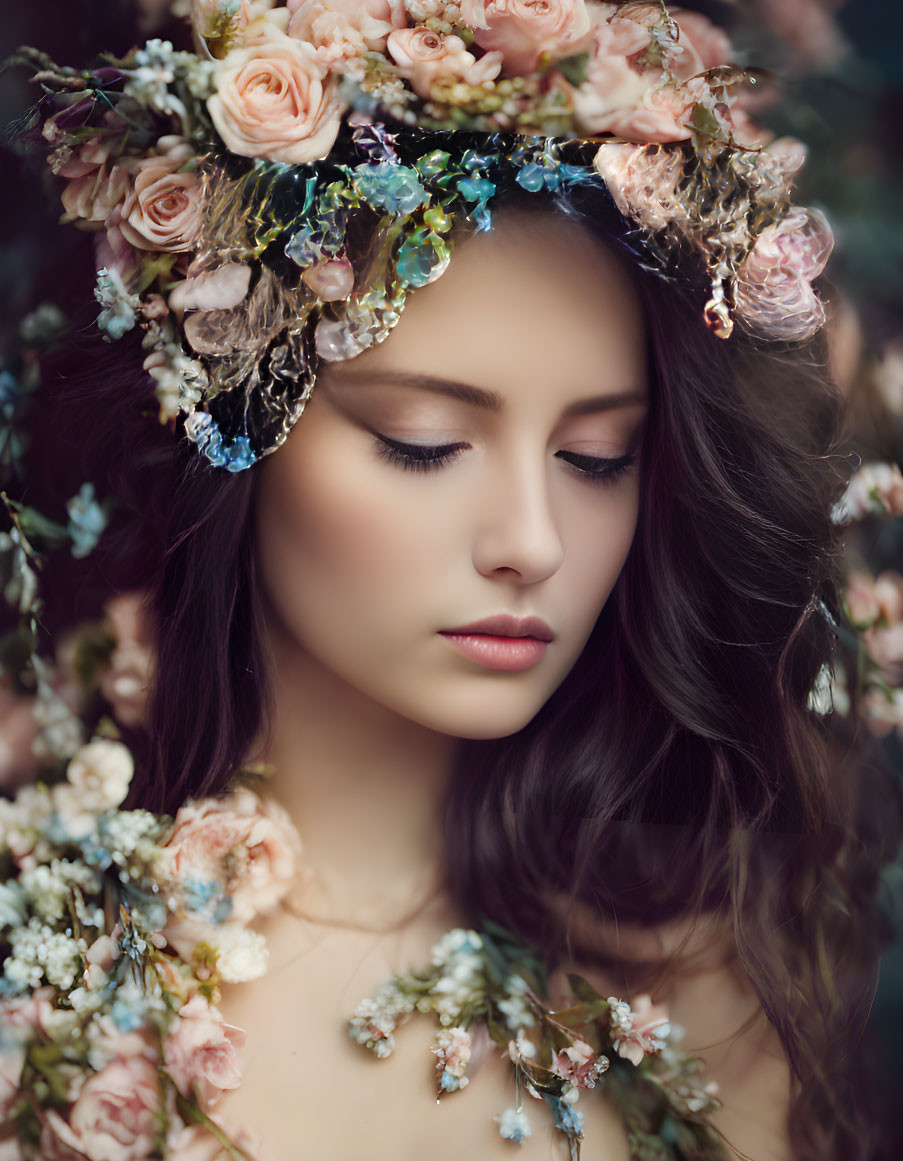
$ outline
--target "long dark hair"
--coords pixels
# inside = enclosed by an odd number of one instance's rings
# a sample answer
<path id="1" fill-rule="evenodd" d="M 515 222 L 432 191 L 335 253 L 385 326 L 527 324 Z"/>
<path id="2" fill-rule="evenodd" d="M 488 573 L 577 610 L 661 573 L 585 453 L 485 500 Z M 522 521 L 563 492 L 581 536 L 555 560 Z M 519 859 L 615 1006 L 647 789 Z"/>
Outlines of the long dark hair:
<path id="1" fill-rule="evenodd" d="M 545 202 L 544 210 L 565 213 L 607 244 L 627 255 L 646 312 L 655 395 L 643 453 L 642 501 L 638 530 L 626 566 L 576 667 L 530 724 L 510 738 L 462 744 L 446 810 L 448 885 L 468 915 L 491 918 L 520 933 L 552 960 L 572 952 L 602 960 L 600 945 L 577 940 L 569 920 L 574 903 L 643 927 L 704 913 L 720 920 L 784 1045 L 798 1085 L 791 1127 L 798 1158 L 874 1158 L 867 1118 L 850 1079 L 875 964 L 874 871 L 852 829 L 852 808 L 828 727 L 806 705 L 816 674 L 832 658 L 837 544 L 829 510 L 845 484 L 836 452 L 840 409 L 819 349 L 764 348 L 740 332 L 726 344 L 708 334 L 701 320 L 705 283 L 691 274 L 666 280 L 635 258 L 634 239 L 602 188 L 587 186 Z M 130 737 L 140 767 L 130 804 L 172 812 L 190 797 L 222 792 L 267 721 L 268 699 L 254 552 L 255 471 L 234 475 L 212 468 L 186 443 L 154 424 L 150 381 L 138 372 L 139 342 L 127 336 L 74 382 L 62 363 L 49 407 L 89 476 L 120 505 L 100 550 L 98 574 L 109 587 L 141 585 L 150 591 L 159 640 L 149 728 Z M 510 204 L 537 210 L 537 196 L 510 193 Z"/>

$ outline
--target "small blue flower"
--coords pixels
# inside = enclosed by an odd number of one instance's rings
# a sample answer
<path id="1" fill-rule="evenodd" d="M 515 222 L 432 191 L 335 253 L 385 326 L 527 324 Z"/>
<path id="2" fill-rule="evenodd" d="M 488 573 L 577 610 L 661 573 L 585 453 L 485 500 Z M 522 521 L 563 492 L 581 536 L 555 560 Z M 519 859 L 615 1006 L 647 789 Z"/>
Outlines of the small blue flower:
<path id="1" fill-rule="evenodd" d="M 538 164 L 532 163 L 523 166 L 516 175 L 516 181 L 521 187 L 530 192 L 540 192 L 546 185 L 546 171 Z"/>
<path id="2" fill-rule="evenodd" d="M 355 186 L 360 196 L 374 207 L 383 209 L 397 216 L 407 216 L 428 202 L 429 198 L 416 171 L 411 167 L 387 163 L 375 165 L 364 164 L 353 168 Z"/>
<path id="3" fill-rule="evenodd" d="M 96 501 L 93 483 L 84 483 L 76 496 L 66 502 L 69 521 L 67 530 L 72 541 L 71 553 L 74 558 L 82 559 L 88 556 L 95 548 L 106 526 L 107 516 L 103 506 Z"/>
<path id="4" fill-rule="evenodd" d="M 552 1111 L 555 1127 L 571 1137 L 581 1138 L 583 1134 L 583 1114 L 569 1105 L 560 1098 L 549 1094 L 543 1094 Z"/>
<path id="5" fill-rule="evenodd" d="M 400 247 L 397 265 L 397 274 L 404 287 L 418 288 L 436 280 L 445 270 L 449 264 L 450 254 L 448 244 L 441 236 L 425 227 L 420 227 L 413 232 Z"/>
<path id="6" fill-rule="evenodd" d="M 130 294 L 119 272 L 114 268 L 104 268 L 98 271 L 94 296 L 102 308 L 97 320 L 98 327 L 105 332 L 110 339 L 115 340 L 120 338 L 136 325 L 136 312 L 141 303 L 137 294 Z"/>
<path id="7" fill-rule="evenodd" d="M 488 206 L 489 200 L 494 196 L 497 186 L 487 178 L 476 176 L 458 179 L 457 188 L 460 195 L 467 201 L 474 203 L 471 213 L 477 226 L 478 231 L 487 230 L 491 225 L 491 212 Z"/>
<path id="8" fill-rule="evenodd" d="M 440 1078 L 440 1087 L 443 1091 L 450 1092 L 458 1091 L 461 1087 L 461 1083 L 460 1079 L 447 1070 L 444 1070 Z"/>
<path id="9" fill-rule="evenodd" d="M 214 466 L 223 467 L 232 472 L 244 470 L 256 462 L 257 457 L 250 445 L 248 438 L 244 436 L 239 437 L 230 445 L 225 442 L 217 424 L 209 414 L 204 412 L 194 412 L 189 416 L 185 426 L 187 435 Z"/>
<path id="10" fill-rule="evenodd" d="M 496 191 L 496 185 L 487 178 L 477 177 L 461 178 L 457 184 L 457 188 L 462 197 L 471 202 L 485 203 L 493 197 Z"/>
<path id="11" fill-rule="evenodd" d="M 144 1004 L 136 1004 L 127 1000 L 117 999 L 112 1006 L 111 1015 L 117 1030 L 123 1033 L 129 1033 L 142 1028 L 146 1019 L 146 1013 Z"/>

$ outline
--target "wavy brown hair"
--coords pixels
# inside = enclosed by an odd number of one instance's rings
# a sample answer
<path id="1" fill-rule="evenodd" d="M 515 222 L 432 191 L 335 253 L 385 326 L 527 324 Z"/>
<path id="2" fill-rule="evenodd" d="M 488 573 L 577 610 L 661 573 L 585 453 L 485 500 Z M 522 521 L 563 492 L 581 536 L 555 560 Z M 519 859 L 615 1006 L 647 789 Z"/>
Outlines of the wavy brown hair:
<path id="1" fill-rule="evenodd" d="M 646 318 L 654 399 L 643 447 L 640 521 L 628 561 L 579 661 L 546 705 L 521 732 L 499 741 L 463 742 L 445 813 L 448 884 L 474 923 L 485 916 L 519 933 L 553 961 L 574 953 L 604 961 L 604 946 L 577 937 L 561 900 L 643 928 L 704 915 L 722 925 L 783 1044 L 796 1080 L 790 1132 L 799 1161 L 875 1161 L 882 1141 L 861 1080 L 861 1039 L 882 933 L 874 898 L 880 830 L 859 817 L 841 746 L 806 701 L 817 674 L 833 655 L 838 543 L 829 513 L 845 482 L 838 454 L 840 406 L 817 348 L 766 347 L 739 332 L 727 343 L 712 338 L 700 320 L 705 284 L 688 261 L 681 276 L 653 273 L 603 188 L 589 184 L 559 196 L 504 192 L 498 201 L 523 210 L 564 213 L 629 259 Z M 92 571 L 72 573 L 56 604 L 83 611 L 98 604 L 101 588 L 148 588 L 157 625 L 157 667 L 148 730 L 129 737 L 140 767 L 129 803 L 172 812 L 190 797 L 222 792 L 267 722 L 269 703 L 254 549 L 255 471 L 232 475 L 210 467 L 189 444 L 153 422 L 154 401 L 133 335 L 97 355 L 97 344 L 48 368 L 50 436 L 36 432 L 32 479 L 62 437 L 74 471 L 68 495 L 85 474 L 119 504 Z"/>

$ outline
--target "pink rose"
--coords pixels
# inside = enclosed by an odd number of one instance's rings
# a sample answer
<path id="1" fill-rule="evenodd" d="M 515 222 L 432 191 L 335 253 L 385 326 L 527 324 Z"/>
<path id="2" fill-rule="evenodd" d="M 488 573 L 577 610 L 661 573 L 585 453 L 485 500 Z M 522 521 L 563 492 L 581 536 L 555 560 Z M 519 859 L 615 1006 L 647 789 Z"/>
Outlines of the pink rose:
<path id="1" fill-rule="evenodd" d="M 157 142 L 155 155 L 141 159 L 133 165 L 133 186 L 122 206 L 119 228 L 126 241 L 138 249 L 160 251 L 170 253 L 191 250 L 197 240 L 202 224 L 202 209 L 200 188 L 196 174 L 192 169 L 183 170 L 194 158 L 193 148 L 179 136 L 166 136 Z"/>
<path id="2" fill-rule="evenodd" d="M 187 1097 L 194 1092 L 205 1107 L 213 1105 L 223 1091 L 237 1088 L 242 1078 L 236 1053 L 244 1044 L 245 1034 L 241 1029 L 225 1024 L 219 1011 L 197 994 L 179 1010 L 179 1016 L 171 1030 L 164 1046 L 164 1060 L 166 1068 L 179 1090 Z"/>
<path id="3" fill-rule="evenodd" d="M 292 164 L 299 164 L 324 158 L 333 146 L 338 132 L 342 112 L 333 85 L 313 46 L 271 29 L 263 42 L 228 54 L 217 72 L 217 92 L 207 100 L 210 116 L 227 149 L 242 156 L 261 157 Z"/>
<path id="4" fill-rule="evenodd" d="M 387 46 L 391 57 L 419 95 L 428 98 L 433 84 L 440 79 L 460 80 L 475 85 L 494 79 L 500 72 L 502 61 L 501 53 L 487 53 L 478 61 L 467 49 L 463 40 L 456 35 L 441 35 L 422 27 L 395 31 L 388 37 Z"/>
<path id="5" fill-rule="evenodd" d="M 241 790 L 224 800 L 207 799 L 186 804 L 178 812 L 160 864 L 162 873 L 176 885 L 190 878 L 194 882 L 218 884 L 231 900 L 231 918 L 238 921 L 248 921 L 258 913 L 271 910 L 291 886 L 296 874 L 296 863 L 300 850 L 300 840 L 285 811 L 273 801 L 264 803 L 250 790 Z"/>
<path id="6" fill-rule="evenodd" d="M 408 18 L 402 0 L 292 0 L 286 5 L 292 14 L 288 30 L 289 35 L 312 44 L 320 50 L 321 58 L 330 63 L 335 59 L 347 59 L 368 50 L 381 53 L 385 50 L 386 40 L 392 31 L 405 27 Z"/>
<path id="7" fill-rule="evenodd" d="M 120 166 L 104 163 L 70 180 L 62 191 L 61 198 L 65 213 L 60 221 L 75 224 L 79 229 L 100 230 L 112 217 L 114 212 L 125 201 L 130 189 L 130 180 L 127 171 Z"/>
<path id="8" fill-rule="evenodd" d="M 629 59 L 646 50 L 650 42 L 649 31 L 633 21 L 616 19 L 596 28 L 593 33 L 593 42 L 587 69 L 587 79 L 573 94 L 576 117 L 582 130 L 589 134 L 609 132 L 613 123 L 641 103 L 649 89 L 649 81 Z"/>
<path id="9" fill-rule="evenodd" d="M 145 1161 L 155 1148 L 156 1123 L 161 1099 L 156 1063 L 143 1054 L 117 1058 L 86 1080 L 67 1118 L 52 1108 L 43 1113 L 40 1144 L 42 1161 Z"/>
<path id="10" fill-rule="evenodd" d="M 686 209 L 678 193 L 678 186 L 683 176 L 683 159 L 679 153 L 652 145 L 636 145 L 613 142 L 601 144 L 594 160 L 594 167 L 604 180 L 620 212 L 650 230 L 660 230 L 675 222 L 679 222 L 686 216 Z"/>
<path id="11" fill-rule="evenodd" d="M 647 143 L 668 143 L 690 139 L 693 133 L 691 120 L 695 106 L 709 95 L 708 86 L 698 78 L 680 85 L 667 84 L 648 91 L 637 105 L 616 113 L 609 119 L 608 130 L 626 140 Z"/>
<path id="12" fill-rule="evenodd" d="M 476 43 L 485 50 L 502 52 L 505 75 L 526 75 L 536 69 L 544 53 L 554 58 L 563 58 L 581 51 L 586 45 L 591 26 L 589 14 L 584 0 L 463 0 L 461 7 L 461 21 L 474 31 Z"/>
<path id="13" fill-rule="evenodd" d="M 824 307 L 809 283 L 823 270 L 833 247 L 833 236 L 826 218 L 819 211 L 801 207 L 792 207 L 779 221 L 765 229 L 756 240 L 752 250 L 742 264 L 735 280 L 736 316 L 753 331 L 771 338 L 792 341 L 809 339 L 825 321 Z"/>
<path id="14" fill-rule="evenodd" d="M 58 175 L 71 180 L 92 174 L 107 164 L 112 150 L 113 142 L 109 135 L 97 134 L 86 140 L 72 156 L 55 170 Z M 45 124 L 44 130 L 45 136 L 52 123 L 52 119 Z"/>

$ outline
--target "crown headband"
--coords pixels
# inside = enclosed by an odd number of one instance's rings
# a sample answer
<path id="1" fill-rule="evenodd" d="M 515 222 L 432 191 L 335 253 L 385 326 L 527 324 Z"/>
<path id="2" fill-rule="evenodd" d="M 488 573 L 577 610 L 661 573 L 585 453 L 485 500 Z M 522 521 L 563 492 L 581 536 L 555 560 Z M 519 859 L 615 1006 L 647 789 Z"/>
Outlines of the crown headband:
<path id="1" fill-rule="evenodd" d="M 86 73 L 59 67 L 31 49 L 13 59 L 32 66 L 45 94 L 17 132 L 25 143 L 41 141 L 53 172 L 63 178 L 63 220 L 97 233 L 99 325 L 111 340 L 140 325 L 163 423 L 184 417 L 184 430 L 213 464 L 240 471 L 281 445 L 310 396 L 319 362 L 349 358 L 385 338 L 400 317 L 407 293 L 442 276 L 459 232 L 490 227 L 493 200 L 502 188 L 552 192 L 590 183 L 604 188 L 659 266 L 688 251 L 701 258 L 712 284 L 704 320 L 717 337 L 729 338 L 736 321 L 759 338 L 795 341 L 810 338 L 824 321 L 824 309 L 810 284 L 827 262 L 833 239 L 821 213 L 790 204 L 790 187 L 806 153 L 799 143 L 785 138 L 764 147 L 743 106 L 743 95 L 760 74 L 728 65 L 728 39 L 703 16 L 654 3 L 598 4 L 575 0 L 287 0 L 191 0 L 196 53 L 180 52 L 159 39 Z"/>

